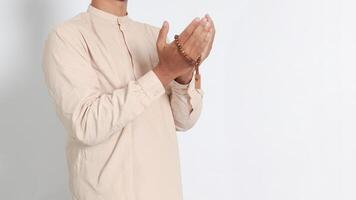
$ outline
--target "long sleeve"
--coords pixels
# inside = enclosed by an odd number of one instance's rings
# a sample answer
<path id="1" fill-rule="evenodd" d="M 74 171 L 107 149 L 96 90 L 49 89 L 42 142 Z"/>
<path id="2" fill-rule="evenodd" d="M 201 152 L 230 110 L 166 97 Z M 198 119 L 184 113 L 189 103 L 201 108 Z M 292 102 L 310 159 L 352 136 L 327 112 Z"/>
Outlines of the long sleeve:
<path id="1" fill-rule="evenodd" d="M 204 91 L 203 89 L 195 89 L 195 71 L 191 80 L 188 84 L 180 84 L 174 80 L 170 83 L 167 91 L 170 101 L 171 109 L 174 117 L 175 127 L 177 131 L 186 131 L 193 127 L 199 118 L 201 113 L 203 101 Z M 155 26 L 151 26 L 153 32 L 153 36 L 154 40 L 152 41 L 157 41 L 158 36 L 160 28 Z M 155 54 L 157 62 L 158 64 L 158 56 L 159 55 Z M 170 43 L 168 36 L 166 42 Z"/>
<path id="2" fill-rule="evenodd" d="M 187 84 L 181 84 L 173 80 L 170 84 L 170 88 L 169 92 L 170 102 L 175 124 L 177 131 L 186 131 L 193 127 L 199 118 L 202 110 L 204 92 L 203 89 L 195 89 L 195 71 L 192 80 Z"/>
<path id="3" fill-rule="evenodd" d="M 90 56 L 85 47 L 85 42 L 79 31 L 74 28 L 65 27 L 55 29 L 49 34 L 44 48 L 43 67 L 46 82 L 50 95 L 54 101 L 57 113 L 61 120 L 73 139 L 87 145 L 93 145 L 98 144 L 106 140 L 113 134 L 120 134 L 125 125 L 134 119 L 146 109 L 151 103 L 164 94 L 165 89 L 159 79 L 153 71 L 149 71 L 138 79 L 134 81 L 130 81 L 125 87 L 116 89 L 109 93 L 103 91 L 97 76 L 97 70 L 90 64 Z"/>

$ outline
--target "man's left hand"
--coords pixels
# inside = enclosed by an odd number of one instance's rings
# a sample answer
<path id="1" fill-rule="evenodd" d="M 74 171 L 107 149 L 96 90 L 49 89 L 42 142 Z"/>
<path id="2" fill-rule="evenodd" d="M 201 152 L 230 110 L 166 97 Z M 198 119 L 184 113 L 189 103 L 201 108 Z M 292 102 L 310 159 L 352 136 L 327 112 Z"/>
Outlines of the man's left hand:
<path id="1" fill-rule="evenodd" d="M 208 39 L 208 42 L 201 56 L 201 63 L 208 57 L 211 51 L 213 44 L 215 36 L 215 27 L 212 18 L 207 14 L 200 20 L 207 20 L 207 21 L 209 25 L 209 31 L 207 39 Z M 196 21 L 192 21 L 185 29 L 180 35 L 180 40 L 183 46 L 184 46 L 184 44 L 193 33 L 198 26 L 198 22 L 197 24 Z M 175 81 L 182 84 L 189 84 L 193 76 L 194 68 L 189 72 L 183 75 L 176 78 Z"/>

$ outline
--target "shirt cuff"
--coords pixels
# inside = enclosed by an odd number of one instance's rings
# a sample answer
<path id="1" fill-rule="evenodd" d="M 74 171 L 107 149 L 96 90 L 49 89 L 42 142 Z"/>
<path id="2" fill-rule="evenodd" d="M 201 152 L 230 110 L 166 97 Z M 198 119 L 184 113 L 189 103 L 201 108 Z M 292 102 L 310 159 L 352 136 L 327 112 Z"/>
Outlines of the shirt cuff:
<path id="1" fill-rule="evenodd" d="M 193 80 L 192 79 L 189 83 L 185 84 L 180 83 L 175 80 L 172 81 L 172 86 L 180 89 L 187 89 L 189 85 Z"/>
<path id="2" fill-rule="evenodd" d="M 204 92 L 202 88 L 197 89 L 196 87 L 195 89 L 195 71 L 191 80 L 188 84 L 181 84 L 175 81 L 172 81 L 171 84 L 171 90 L 174 95 L 180 96 L 180 98 L 185 99 L 189 102 L 191 110 L 190 112 L 191 114 L 192 110 L 198 108 L 199 104 L 203 103 L 202 102 L 202 99 L 204 95 Z"/>
<path id="3" fill-rule="evenodd" d="M 182 84 L 174 80 L 171 83 L 171 87 L 172 91 L 176 93 L 177 94 L 181 94 L 183 95 L 188 94 L 189 90 L 191 92 L 193 92 L 191 91 L 195 89 L 195 73 L 194 71 L 192 78 L 189 83 L 185 84 Z"/>
<path id="4" fill-rule="evenodd" d="M 162 83 L 156 74 L 153 70 L 151 70 L 149 71 L 137 80 L 138 84 L 141 86 L 147 97 L 151 100 L 155 99 L 164 94 L 166 90 Z"/>

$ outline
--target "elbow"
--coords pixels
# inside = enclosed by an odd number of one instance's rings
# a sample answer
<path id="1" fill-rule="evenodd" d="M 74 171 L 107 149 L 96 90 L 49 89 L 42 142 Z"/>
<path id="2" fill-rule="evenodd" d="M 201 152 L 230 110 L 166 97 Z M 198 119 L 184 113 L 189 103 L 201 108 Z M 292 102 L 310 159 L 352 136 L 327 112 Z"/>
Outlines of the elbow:
<path id="1" fill-rule="evenodd" d="M 88 146 L 93 146 L 97 145 L 101 143 L 100 138 L 97 137 L 98 134 L 97 134 L 91 130 L 89 130 L 85 127 L 79 126 L 80 125 L 75 125 L 73 129 L 73 131 L 72 135 L 74 140 L 83 145 Z"/>
<path id="2" fill-rule="evenodd" d="M 175 120 L 175 127 L 176 131 L 183 132 L 185 132 L 191 129 L 195 124 L 195 120 L 191 120 L 190 119 L 186 120 L 182 120 L 184 121 L 180 120 L 182 121 Z"/>
<path id="3" fill-rule="evenodd" d="M 71 129 L 72 135 L 71 133 L 73 140 L 74 140 L 79 143 L 86 146 L 94 146 L 100 143 L 99 132 L 97 123 L 96 119 L 92 119 L 93 117 L 92 113 L 90 112 L 90 108 L 85 108 L 85 109 L 84 113 L 81 109 L 80 114 L 76 115 L 73 115 L 71 119 Z"/>
<path id="4" fill-rule="evenodd" d="M 75 123 L 74 121 L 72 129 L 74 140 L 83 145 L 88 146 L 95 146 L 100 144 L 103 143 L 109 139 L 111 135 L 117 132 L 120 132 L 121 128 L 120 124 L 117 124 L 117 125 L 110 128 L 111 129 L 104 128 L 97 123 L 99 122 L 92 120 L 83 120 L 81 124 L 80 122 Z"/>
<path id="5" fill-rule="evenodd" d="M 74 134 L 74 139 L 78 142 L 86 146 L 95 146 L 100 144 L 103 143 L 108 140 L 113 133 L 121 131 L 119 130 L 121 129 L 117 126 L 112 129 L 110 133 L 106 133 L 102 131 L 96 130 L 98 129 L 89 130 L 84 127 L 77 127 L 74 131 L 73 136 Z"/>
<path id="6" fill-rule="evenodd" d="M 183 132 L 185 132 L 193 128 L 193 127 L 197 122 L 200 117 L 201 111 L 201 109 L 199 108 L 195 109 L 192 109 L 190 113 L 188 115 L 184 116 L 175 116 L 174 120 L 175 124 L 175 127 L 176 131 Z"/>
<path id="7" fill-rule="evenodd" d="M 74 138 L 77 142 L 86 146 L 94 146 L 100 144 L 100 140 L 99 142 L 98 138 L 94 137 L 86 132 L 75 132 L 74 134 Z"/>

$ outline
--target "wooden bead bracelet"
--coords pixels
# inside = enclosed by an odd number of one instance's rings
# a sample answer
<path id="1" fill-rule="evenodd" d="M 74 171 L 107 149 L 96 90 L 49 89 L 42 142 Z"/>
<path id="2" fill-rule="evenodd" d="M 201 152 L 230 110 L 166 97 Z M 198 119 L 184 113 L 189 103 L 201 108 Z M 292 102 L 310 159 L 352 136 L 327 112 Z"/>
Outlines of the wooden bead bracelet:
<path id="1" fill-rule="evenodd" d="M 176 34 L 174 37 L 175 43 L 180 53 L 185 59 L 189 64 L 195 67 L 195 87 L 196 89 L 200 89 L 201 87 L 201 77 L 199 71 L 199 66 L 201 62 L 201 56 L 198 57 L 197 60 L 192 59 L 191 57 L 187 55 L 182 46 L 179 40 L 179 35 Z"/>

